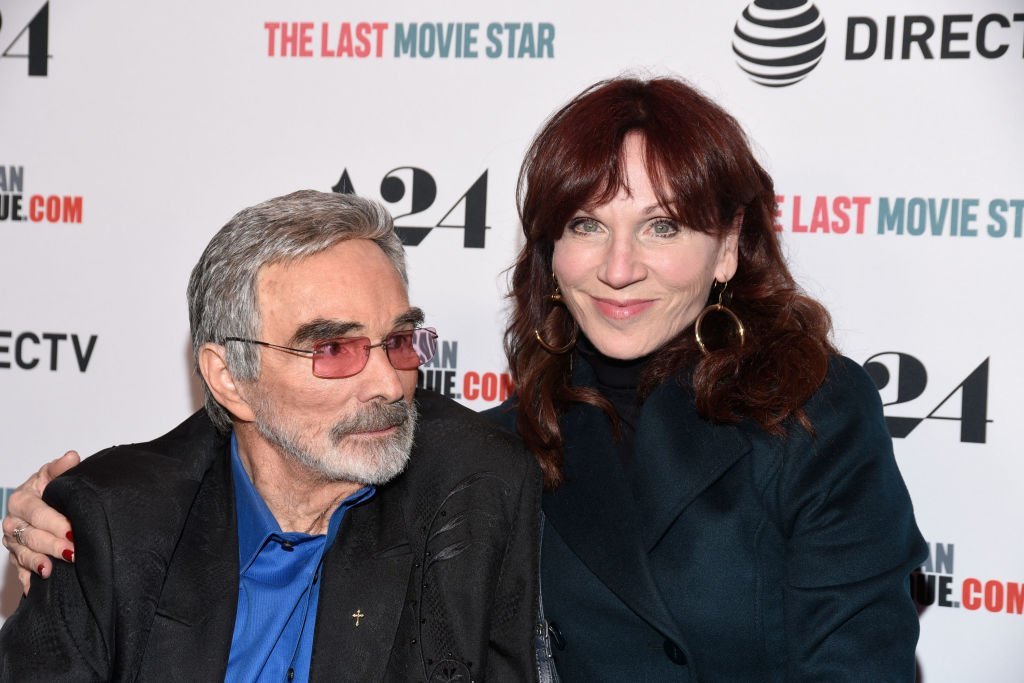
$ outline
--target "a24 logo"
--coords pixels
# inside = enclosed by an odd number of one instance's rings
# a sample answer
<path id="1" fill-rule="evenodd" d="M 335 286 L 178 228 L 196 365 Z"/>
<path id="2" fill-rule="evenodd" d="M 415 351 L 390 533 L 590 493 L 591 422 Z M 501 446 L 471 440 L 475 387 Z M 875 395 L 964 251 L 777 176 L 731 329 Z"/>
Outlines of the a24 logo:
<path id="1" fill-rule="evenodd" d="M 26 58 L 28 62 L 28 76 L 47 76 L 48 71 L 49 47 L 49 2 L 45 2 L 34 16 L 11 41 L 0 55 L 4 58 Z M 26 49 L 18 46 L 23 42 L 27 42 L 27 50 L 23 52 L 11 52 L 17 49 Z M 3 26 L 3 18 L 0 14 L 0 30 Z M 27 40 L 22 42 L 22 37 L 27 33 Z"/>
<path id="2" fill-rule="evenodd" d="M 417 246 L 434 228 L 463 229 L 463 248 L 484 248 L 486 234 L 487 176 L 486 169 L 455 202 L 435 225 L 423 225 L 402 221 L 425 211 L 433 205 L 437 197 L 437 184 L 432 175 L 424 169 L 410 166 L 401 166 L 386 172 L 380 183 L 380 196 L 386 203 L 399 205 L 403 213 L 393 213 L 396 231 L 405 246 Z M 346 167 L 332 191 L 345 194 L 357 194 Z M 457 223 L 460 206 L 462 223 Z"/>
<path id="3" fill-rule="evenodd" d="M 927 414 L 922 417 L 913 417 L 886 415 L 885 420 L 893 438 L 905 438 L 925 420 L 943 420 L 960 422 L 960 441 L 967 443 L 985 443 L 987 424 L 993 421 L 987 418 L 989 373 L 989 359 L 987 358 L 958 384 Z M 864 362 L 863 366 L 880 392 L 895 381 L 896 396 L 882 405 L 890 406 L 908 403 L 923 395 L 928 384 L 928 375 L 924 364 L 912 355 L 894 351 L 876 353 Z M 940 410 L 948 404 L 955 406 L 955 396 L 959 393 L 959 416 L 939 415 Z"/>

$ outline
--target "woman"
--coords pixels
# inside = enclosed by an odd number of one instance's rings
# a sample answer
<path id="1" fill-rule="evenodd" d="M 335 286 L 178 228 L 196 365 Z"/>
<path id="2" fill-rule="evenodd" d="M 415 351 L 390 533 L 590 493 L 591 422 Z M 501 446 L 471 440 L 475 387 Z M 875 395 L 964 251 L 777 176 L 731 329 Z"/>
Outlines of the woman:
<path id="1" fill-rule="evenodd" d="M 782 257 L 773 224 L 776 205 L 772 180 L 756 162 L 738 122 L 710 100 L 680 81 L 619 79 L 596 84 L 549 119 L 527 154 L 520 176 L 519 205 L 526 241 L 512 271 L 513 312 L 505 344 L 518 395 L 497 413 L 535 452 L 546 475 L 541 585 L 558 669 L 564 681 L 762 680 L 913 681 L 918 624 L 907 576 L 927 555 L 893 454 L 876 389 L 858 365 L 838 355 L 829 340 L 830 320 L 822 306 L 799 291 Z"/>
<path id="2" fill-rule="evenodd" d="M 801 293 L 785 265 L 773 227 L 775 196 L 771 179 L 755 160 L 739 124 L 721 108 L 681 81 L 617 79 L 593 85 L 552 117 L 534 140 L 520 174 L 519 205 L 526 240 L 512 273 L 513 313 L 504 343 L 518 394 L 490 415 L 516 431 L 536 455 L 546 475 L 541 584 L 558 669 L 563 681 L 652 681 L 913 680 L 918 618 L 908 590 L 908 575 L 927 555 L 896 463 L 876 390 L 858 365 L 838 355 L 829 340 L 830 320 L 821 305 Z M 55 555 L 71 546 L 30 527 L 23 539 Z M 48 561 L 19 547 L 23 565 L 47 571 Z M 40 489 L 62 463 L 28 481 L 26 489 Z M 33 520 L 59 531 L 65 526 L 33 510 Z M 24 520 L 14 516 L 3 523 L 7 536 Z"/>

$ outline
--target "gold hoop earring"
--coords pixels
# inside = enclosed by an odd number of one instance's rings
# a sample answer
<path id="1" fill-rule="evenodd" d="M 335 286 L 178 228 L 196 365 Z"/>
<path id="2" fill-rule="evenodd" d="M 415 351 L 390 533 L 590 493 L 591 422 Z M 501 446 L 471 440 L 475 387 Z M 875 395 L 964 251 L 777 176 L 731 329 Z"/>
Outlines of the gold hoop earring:
<path id="1" fill-rule="evenodd" d="M 538 343 L 548 352 L 557 355 L 561 355 L 566 353 L 573 349 L 577 341 L 578 331 L 578 324 L 573 319 L 573 332 L 569 341 L 565 345 L 560 347 L 550 344 L 543 339 L 539 333 L 539 329 L 535 328 L 535 337 Z M 562 304 L 562 297 L 553 269 L 551 274 L 554 284 L 554 291 L 547 297 L 552 304 Z"/>
<path id="2" fill-rule="evenodd" d="M 561 347 L 554 346 L 546 342 L 541 336 L 538 329 L 535 329 L 535 337 L 538 343 L 548 352 L 557 355 L 562 355 L 572 350 L 575 346 L 577 342 L 578 332 L 578 325 L 574 320 L 573 332 L 571 338 L 568 343 Z"/>
<path id="3" fill-rule="evenodd" d="M 552 279 L 555 284 L 553 293 L 548 296 L 549 300 L 553 303 L 562 303 L 562 296 L 560 292 L 559 286 L 556 279 L 553 270 L 552 272 Z"/>
<path id="4" fill-rule="evenodd" d="M 701 329 L 701 325 L 706 315 L 712 312 L 720 312 L 724 313 L 731 318 L 737 329 L 740 347 L 744 346 L 745 340 L 745 329 L 739 317 L 723 303 L 724 294 L 728 286 L 728 281 L 726 281 L 720 290 L 717 303 L 706 306 L 697 317 L 694 323 L 694 335 L 699 348 L 704 355 L 708 355 L 709 352 L 702 338 Z"/>

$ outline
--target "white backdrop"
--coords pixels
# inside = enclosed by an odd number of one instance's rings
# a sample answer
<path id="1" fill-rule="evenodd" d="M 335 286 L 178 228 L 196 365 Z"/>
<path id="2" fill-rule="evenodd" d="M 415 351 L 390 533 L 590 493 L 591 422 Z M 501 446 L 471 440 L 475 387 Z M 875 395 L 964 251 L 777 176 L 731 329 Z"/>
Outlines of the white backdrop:
<path id="1" fill-rule="evenodd" d="M 1022 0 L 906 0 L 816 3 L 824 30 L 823 50 L 807 0 L 791 11 L 748 6 L 748 1 L 508 2 L 330 2 L 140 3 L 0 0 L 0 484 L 11 488 L 49 458 L 73 446 L 85 452 L 160 435 L 200 404 L 189 366 L 184 283 L 210 235 L 240 208 L 295 189 L 338 187 L 344 173 L 357 193 L 388 201 L 401 227 L 468 226 L 434 229 L 409 250 L 414 299 L 441 333 L 442 357 L 423 379 L 477 409 L 501 399 L 504 273 L 519 244 L 513 192 L 520 158 L 541 121 L 586 84 L 625 72 L 682 75 L 709 93 L 743 121 L 778 186 L 782 238 L 798 279 L 833 311 L 838 346 L 873 372 L 887 407 L 899 459 L 933 555 L 921 578 L 922 634 L 918 657 L 924 682 L 1019 681 L 1024 675 L 1024 547 L 1017 542 L 1024 515 L 1017 486 L 1022 477 L 1024 381 L 1019 339 L 1024 327 L 1017 295 L 1022 285 L 1024 6 Z M 742 70 L 733 46 L 755 59 L 792 57 L 797 66 L 750 70 L 779 73 L 811 69 L 800 82 L 767 88 Z M 803 48 L 764 48 L 750 39 L 812 34 Z M 8 615 L 17 604 L 13 575 L 7 572 L 0 611 Z"/>

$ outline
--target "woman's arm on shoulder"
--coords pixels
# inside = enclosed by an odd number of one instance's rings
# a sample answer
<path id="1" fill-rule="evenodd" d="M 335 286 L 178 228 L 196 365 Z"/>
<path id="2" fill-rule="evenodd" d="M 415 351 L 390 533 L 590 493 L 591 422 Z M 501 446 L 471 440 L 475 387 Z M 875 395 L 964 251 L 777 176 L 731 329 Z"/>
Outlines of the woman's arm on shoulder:
<path id="1" fill-rule="evenodd" d="M 110 680 L 111 674 L 109 663 L 112 645 L 114 604 L 111 544 L 106 522 L 106 511 L 93 490 L 75 478 L 63 478 L 47 486 L 46 502 L 67 513 L 77 524 L 82 556 L 75 564 L 57 563 L 48 581 L 37 579 L 31 591 L 0 629 L 0 681 L 93 681 Z"/>
<path id="2" fill-rule="evenodd" d="M 14 491 L 9 498 L 7 514 L 3 521 L 3 544 L 11 552 L 10 559 L 16 570 L 25 595 L 29 592 L 32 572 L 44 578 L 50 577 L 53 565 L 50 557 L 58 557 L 70 562 L 74 559 L 74 546 L 70 523 L 67 518 L 45 503 L 42 498 L 45 489 L 50 481 L 79 464 L 80 460 L 79 454 L 72 449 L 59 458 L 47 463 Z"/>

